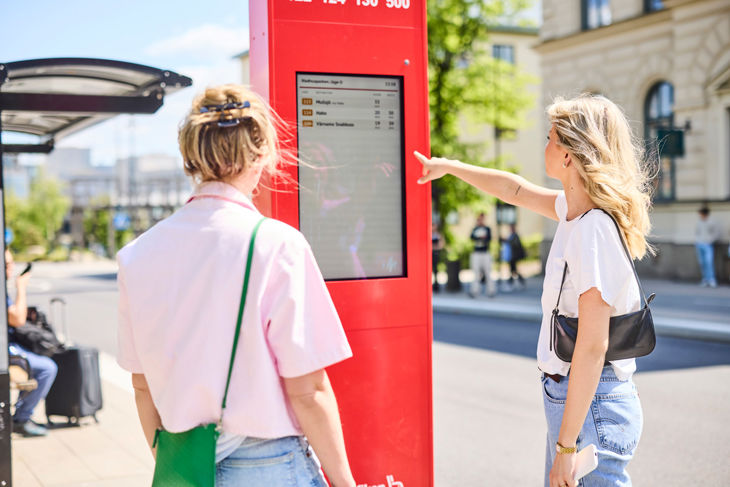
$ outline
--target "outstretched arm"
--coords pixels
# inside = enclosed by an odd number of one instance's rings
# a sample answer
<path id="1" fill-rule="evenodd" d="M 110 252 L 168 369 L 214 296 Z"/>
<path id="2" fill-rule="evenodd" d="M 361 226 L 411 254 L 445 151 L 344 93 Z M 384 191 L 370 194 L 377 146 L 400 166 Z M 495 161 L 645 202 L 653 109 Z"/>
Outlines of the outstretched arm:
<path id="1" fill-rule="evenodd" d="M 504 171 L 473 166 L 456 160 L 434 157 L 430 159 L 417 152 L 413 152 L 423 166 L 423 175 L 418 181 L 421 185 L 448 174 L 453 175 L 483 191 L 492 195 L 507 203 L 532 210 L 542 215 L 557 221 L 558 219 L 555 209 L 555 199 L 560 192 L 531 183 L 521 176 Z"/>

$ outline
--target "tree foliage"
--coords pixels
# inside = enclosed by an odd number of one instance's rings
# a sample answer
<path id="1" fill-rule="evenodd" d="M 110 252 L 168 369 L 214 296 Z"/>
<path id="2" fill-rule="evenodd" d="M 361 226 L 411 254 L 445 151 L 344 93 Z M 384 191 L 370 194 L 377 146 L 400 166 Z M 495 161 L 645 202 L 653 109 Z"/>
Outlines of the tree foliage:
<path id="1" fill-rule="evenodd" d="M 491 25 L 515 25 L 517 15 L 532 4 L 531 0 L 428 0 L 428 46 L 431 129 L 431 151 L 434 156 L 441 156 L 491 167 L 501 167 L 501 160 L 484 160 L 485 143 L 466 143 L 461 136 L 461 126 L 466 122 L 479 125 L 488 124 L 504 131 L 515 130 L 521 126 L 521 112 L 533 101 L 525 89 L 532 78 L 508 63 L 493 58 L 487 48 L 488 35 Z M 435 209 L 443 223 L 448 214 L 464 206 L 472 205 L 482 199 L 483 195 L 471 186 L 453 177 L 448 176 L 433 182 L 432 189 Z M 452 240 L 448 227 L 443 229 L 448 243 Z"/>
<path id="2" fill-rule="evenodd" d="M 25 200 L 12 193 L 7 193 L 5 201 L 6 224 L 14 232 L 14 239 L 11 247 L 16 251 L 23 251 L 33 245 L 40 245 L 49 250 L 56 242 L 57 233 L 61 226 L 70 206 L 70 199 L 63 194 L 61 182 L 52 177 L 48 177 L 42 171 L 31 181 L 29 195 Z"/>
<path id="3" fill-rule="evenodd" d="M 119 249 L 134 238 L 134 233 L 130 230 L 117 231 L 113 229 L 112 221 L 114 213 L 109 204 L 110 201 L 108 196 L 103 196 L 94 200 L 90 208 L 84 211 L 83 225 L 85 238 L 88 244 L 97 244 L 102 246 L 109 257 L 113 257 L 113 252 Z M 109 249 L 109 230 L 114 231 L 114 241 L 115 249 Z"/>

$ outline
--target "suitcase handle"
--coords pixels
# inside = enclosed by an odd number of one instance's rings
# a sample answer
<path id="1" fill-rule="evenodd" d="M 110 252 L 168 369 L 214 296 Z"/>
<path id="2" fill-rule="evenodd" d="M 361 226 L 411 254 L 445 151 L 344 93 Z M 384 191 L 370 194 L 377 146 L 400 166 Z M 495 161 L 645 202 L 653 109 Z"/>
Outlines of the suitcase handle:
<path id="1" fill-rule="evenodd" d="M 53 322 L 58 323 L 60 322 L 56 321 L 56 316 L 54 304 L 59 303 L 61 306 L 61 313 L 60 321 L 61 329 L 63 334 L 63 344 L 68 347 L 71 343 L 69 334 L 68 330 L 68 326 L 66 312 L 66 300 L 60 297 L 55 297 L 50 299 L 50 313 L 51 313 Z"/>

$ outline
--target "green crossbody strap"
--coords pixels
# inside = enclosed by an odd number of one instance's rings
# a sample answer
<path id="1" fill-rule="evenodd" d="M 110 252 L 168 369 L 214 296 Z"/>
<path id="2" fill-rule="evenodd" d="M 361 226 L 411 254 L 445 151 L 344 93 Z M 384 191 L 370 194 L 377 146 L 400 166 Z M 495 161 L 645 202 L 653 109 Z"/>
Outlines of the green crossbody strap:
<path id="1" fill-rule="evenodd" d="M 256 236 L 260 226 L 266 218 L 261 218 L 254 227 L 251 237 L 248 252 L 243 284 L 233 344 L 226 384 L 222 405 L 221 417 L 218 423 L 220 427 L 222 420 L 223 411 L 226 407 L 227 397 L 234 363 L 237 346 L 239 339 L 249 280 Z"/>

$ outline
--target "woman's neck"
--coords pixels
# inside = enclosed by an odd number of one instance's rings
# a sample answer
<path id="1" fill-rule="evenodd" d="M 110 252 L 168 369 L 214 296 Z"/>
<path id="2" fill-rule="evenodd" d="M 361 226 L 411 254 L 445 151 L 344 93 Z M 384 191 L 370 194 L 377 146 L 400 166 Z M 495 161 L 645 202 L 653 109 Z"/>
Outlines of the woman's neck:
<path id="1" fill-rule="evenodd" d="M 231 178 L 225 179 L 224 182 L 232 186 L 245 195 L 250 198 L 259 181 L 260 177 L 261 171 L 256 169 L 249 169 Z"/>
<path id="2" fill-rule="evenodd" d="M 567 212 L 566 218 L 569 222 L 593 208 L 598 207 L 591 199 L 581 181 L 569 181 L 563 182 L 563 186 L 566 197 L 568 210 Z"/>

